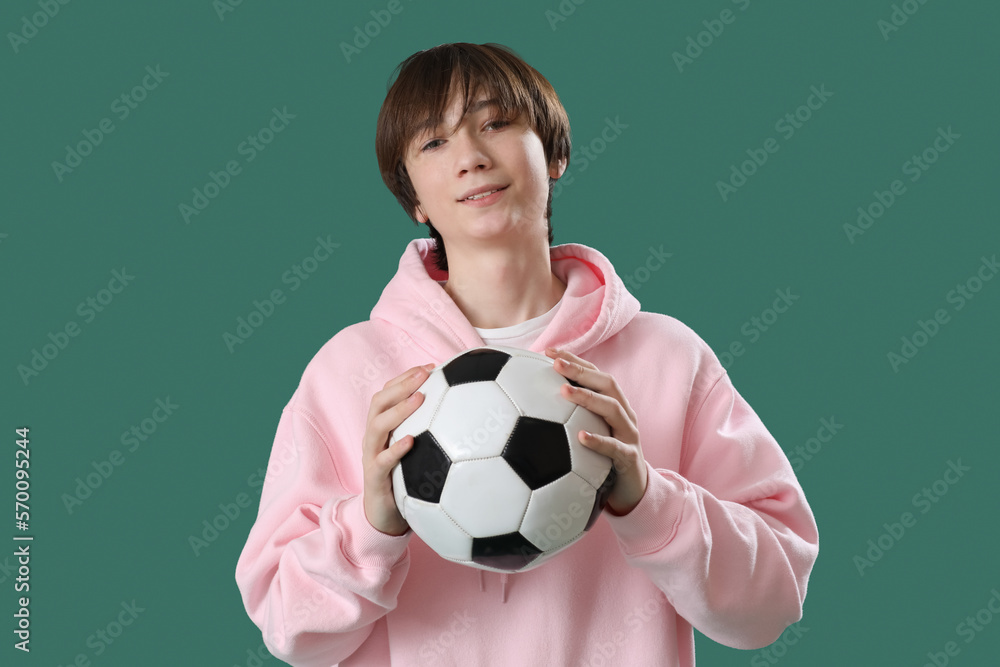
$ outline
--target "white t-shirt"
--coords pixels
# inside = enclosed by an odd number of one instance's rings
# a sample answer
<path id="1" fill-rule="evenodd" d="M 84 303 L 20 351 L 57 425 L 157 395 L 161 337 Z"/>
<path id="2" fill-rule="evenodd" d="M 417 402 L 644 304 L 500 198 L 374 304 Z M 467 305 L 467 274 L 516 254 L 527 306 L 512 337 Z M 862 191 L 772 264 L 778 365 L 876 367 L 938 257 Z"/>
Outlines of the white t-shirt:
<path id="1" fill-rule="evenodd" d="M 515 325 L 499 328 L 482 328 L 474 327 L 485 344 L 528 349 L 554 317 L 562 301 L 562 297 L 547 313 Z M 437 281 L 443 286 L 443 281 Z"/>
<path id="2" fill-rule="evenodd" d="M 499 328 L 474 328 L 483 340 L 485 344 L 528 349 L 554 317 L 562 301 L 561 298 L 549 311 L 537 317 L 512 326 Z"/>

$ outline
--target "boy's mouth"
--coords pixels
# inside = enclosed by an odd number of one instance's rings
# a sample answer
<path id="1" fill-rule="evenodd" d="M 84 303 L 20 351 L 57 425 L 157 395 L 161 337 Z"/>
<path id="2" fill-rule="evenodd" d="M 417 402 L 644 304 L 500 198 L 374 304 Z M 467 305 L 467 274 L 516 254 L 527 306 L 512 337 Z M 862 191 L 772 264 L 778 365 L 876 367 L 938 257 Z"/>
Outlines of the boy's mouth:
<path id="1" fill-rule="evenodd" d="M 501 191 L 507 188 L 509 186 L 497 186 L 491 185 L 459 200 L 460 201 L 475 201 L 486 197 L 495 192 Z"/>

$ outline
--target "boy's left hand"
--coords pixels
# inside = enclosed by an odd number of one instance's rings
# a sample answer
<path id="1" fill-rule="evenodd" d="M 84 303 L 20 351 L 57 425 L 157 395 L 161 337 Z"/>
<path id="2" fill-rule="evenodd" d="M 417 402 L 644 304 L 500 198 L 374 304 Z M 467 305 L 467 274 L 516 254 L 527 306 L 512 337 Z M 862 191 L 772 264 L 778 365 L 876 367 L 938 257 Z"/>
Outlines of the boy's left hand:
<path id="1" fill-rule="evenodd" d="M 577 437 L 581 444 L 613 460 L 617 477 L 608 499 L 608 508 L 614 515 L 627 515 L 638 503 L 644 495 L 648 479 L 647 469 L 640 445 L 636 416 L 616 381 L 610 374 L 602 372 L 593 364 L 568 352 L 549 347 L 544 353 L 554 360 L 554 367 L 557 372 L 581 385 L 580 389 L 566 383 L 561 389 L 562 396 L 602 417 L 611 428 L 611 436 L 605 436 L 579 431 Z"/>

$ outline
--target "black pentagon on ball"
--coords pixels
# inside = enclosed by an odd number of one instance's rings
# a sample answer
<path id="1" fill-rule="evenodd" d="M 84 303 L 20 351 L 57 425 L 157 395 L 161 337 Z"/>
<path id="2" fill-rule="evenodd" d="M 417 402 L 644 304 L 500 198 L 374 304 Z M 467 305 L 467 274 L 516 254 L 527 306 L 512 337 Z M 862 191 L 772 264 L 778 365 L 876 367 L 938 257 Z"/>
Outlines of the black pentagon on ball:
<path id="1" fill-rule="evenodd" d="M 411 497 L 433 503 L 438 503 L 452 462 L 429 431 L 425 431 L 415 436 L 413 446 L 401 459 L 402 472 L 407 494 Z"/>
<path id="2" fill-rule="evenodd" d="M 533 490 L 537 489 L 564 476 L 572 470 L 572 461 L 564 425 L 543 419 L 522 416 L 518 418 L 503 451 L 502 456 L 527 485 Z"/>
<path id="3" fill-rule="evenodd" d="M 449 386 L 455 386 L 459 384 L 484 381 L 495 381 L 504 365 L 511 359 L 510 355 L 504 352 L 487 348 L 477 348 L 468 351 L 449 362 L 443 369 L 444 376 Z"/>
<path id="4" fill-rule="evenodd" d="M 601 512 L 605 506 L 609 495 L 616 479 L 616 470 L 612 466 L 605 480 L 597 490 L 594 505 L 587 523 L 584 530 L 589 531 L 596 521 Z"/>
<path id="5" fill-rule="evenodd" d="M 501 570 L 514 571 L 525 567 L 530 564 L 542 551 L 517 532 L 502 535 L 483 538 L 474 538 L 472 548 L 472 559 L 474 563 Z"/>

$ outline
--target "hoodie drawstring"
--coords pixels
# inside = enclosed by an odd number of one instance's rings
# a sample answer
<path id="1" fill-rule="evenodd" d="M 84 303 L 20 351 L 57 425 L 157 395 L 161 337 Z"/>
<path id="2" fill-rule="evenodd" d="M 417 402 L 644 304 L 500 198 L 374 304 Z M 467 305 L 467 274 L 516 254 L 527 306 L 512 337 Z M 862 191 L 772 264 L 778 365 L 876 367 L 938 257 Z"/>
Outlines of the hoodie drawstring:
<path id="1" fill-rule="evenodd" d="M 501 603 L 506 603 L 507 599 L 507 593 L 508 573 L 501 573 L 500 576 L 501 589 L 500 587 L 501 599 Z M 480 592 L 485 592 L 485 570 L 479 570 L 479 582 Z"/>

